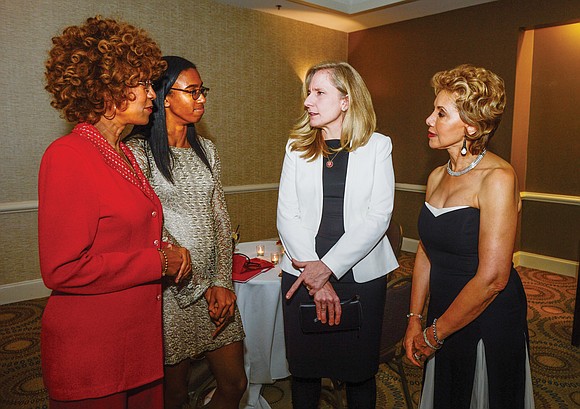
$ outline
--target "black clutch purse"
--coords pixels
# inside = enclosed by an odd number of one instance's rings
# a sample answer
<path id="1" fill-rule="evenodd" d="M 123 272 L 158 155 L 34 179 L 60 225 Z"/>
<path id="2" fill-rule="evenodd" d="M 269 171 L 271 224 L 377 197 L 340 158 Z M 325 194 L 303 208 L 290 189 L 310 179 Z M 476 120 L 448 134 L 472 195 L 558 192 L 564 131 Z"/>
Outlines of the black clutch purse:
<path id="1" fill-rule="evenodd" d="M 299 313 L 301 329 L 305 333 L 317 333 L 343 331 L 348 331 L 359 330 L 361 326 L 363 317 L 362 312 L 362 308 L 358 294 L 350 299 L 340 302 L 342 311 L 340 324 L 331 326 L 327 324 L 322 324 L 318 319 L 316 313 L 316 306 L 314 302 L 305 303 L 301 303 L 299 307 Z"/>

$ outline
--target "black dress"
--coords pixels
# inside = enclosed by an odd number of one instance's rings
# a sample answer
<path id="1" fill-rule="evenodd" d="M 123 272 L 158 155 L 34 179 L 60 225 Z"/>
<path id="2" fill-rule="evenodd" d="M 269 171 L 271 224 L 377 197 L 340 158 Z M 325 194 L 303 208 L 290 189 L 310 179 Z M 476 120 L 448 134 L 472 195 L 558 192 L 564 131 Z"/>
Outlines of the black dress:
<path id="1" fill-rule="evenodd" d="M 364 283 L 356 283 L 351 269 L 339 280 L 331 276 L 330 281 L 340 299 L 345 300 L 359 294 L 363 311 L 362 327 L 357 331 L 345 331 L 328 333 L 304 334 L 300 328 L 298 308 L 301 302 L 312 302 L 313 298 L 302 285 L 291 299 L 284 302 L 284 321 L 287 358 L 291 375 L 304 378 L 314 378 L 331 377 L 347 382 L 361 382 L 374 376 L 378 369 L 378 363 L 380 336 L 386 290 L 386 276 Z M 330 169 L 323 165 L 323 203 L 322 218 L 316 238 L 316 251 L 319 257 L 323 257 L 340 238 L 344 234 L 343 207 L 346 175 L 348 163 L 348 153 L 343 151 L 333 157 L 333 165 Z M 298 277 L 283 272 L 282 289 L 284 295 Z M 331 149 L 340 146 L 340 140 L 330 140 L 326 142 Z"/>
<path id="2" fill-rule="evenodd" d="M 530 382 L 527 350 L 528 334 L 526 317 L 527 301 L 520 278 L 512 266 L 507 286 L 475 320 L 446 339 L 444 345 L 426 364 L 424 388 L 420 408 L 465 409 L 476 407 L 485 407 L 485 401 L 489 402 L 489 409 L 515 409 L 529 407 L 529 400 L 532 394 Z M 430 297 L 427 322 L 431 324 L 433 320 L 443 314 L 470 279 L 474 277 L 478 267 L 478 247 L 480 216 L 479 209 L 468 207 L 436 209 L 425 203 L 419 218 L 419 233 L 431 264 L 430 281 Z"/>

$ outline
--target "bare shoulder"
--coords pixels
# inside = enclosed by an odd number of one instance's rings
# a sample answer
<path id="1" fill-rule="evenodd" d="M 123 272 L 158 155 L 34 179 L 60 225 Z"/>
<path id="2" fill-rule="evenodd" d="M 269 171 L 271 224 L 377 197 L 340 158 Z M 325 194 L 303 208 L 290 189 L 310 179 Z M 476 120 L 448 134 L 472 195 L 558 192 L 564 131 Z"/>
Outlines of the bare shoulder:
<path id="1" fill-rule="evenodd" d="M 513 186 L 517 186 L 517 176 L 512 166 L 506 161 L 500 157 L 492 153 L 488 153 L 488 159 L 484 169 L 484 176 L 482 180 L 482 188 L 489 187 L 496 188 L 504 185 Z"/>
<path id="2" fill-rule="evenodd" d="M 426 194 L 429 199 L 431 192 L 433 192 L 440 183 L 445 174 L 446 170 L 446 165 L 442 165 L 434 169 L 430 174 L 428 178 L 427 185 L 427 189 Z"/>
<path id="3" fill-rule="evenodd" d="M 428 178 L 428 184 L 433 183 L 434 183 L 438 184 L 446 173 L 446 165 L 442 165 L 435 168 L 430 174 Z"/>
<path id="4" fill-rule="evenodd" d="M 489 202 L 501 202 L 505 201 L 509 203 L 516 203 L 520 208 L 520 200 L 517 176 L 512 166 L 506 161 L 500 157 L 492 153 L 488 153 L 489 157 L 484 169 L 478 196 L 478 201 L 482 204 Z"/>

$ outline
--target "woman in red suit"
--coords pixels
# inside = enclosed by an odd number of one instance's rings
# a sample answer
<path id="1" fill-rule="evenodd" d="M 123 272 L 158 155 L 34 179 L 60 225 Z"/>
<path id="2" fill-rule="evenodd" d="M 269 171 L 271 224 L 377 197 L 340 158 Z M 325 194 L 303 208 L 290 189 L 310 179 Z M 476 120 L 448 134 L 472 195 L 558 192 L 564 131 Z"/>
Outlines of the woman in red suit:
<path id="1" fill-rule="evenodd" d="M 163 408 L 163 359 L 161 317 L 161 276 L 168 275 L 179 281 L 191 273 L 190 258 L 187 249 L 164 246 L 161 241 L 162 213 L 161 204 L 122 139 L 122 132 L 127 124 L 147 124 L 155 95 L 150 83 L 165 69 L 158 46 L 146 33 L 128 24 L 95 17 L 87 20 L 83 25 L 67 27 L 60 36 L 54 38 L 46 68 L 47 89 L 52 95 L 51 105 L 60 110 L 68 121 L 77 123 L 71 133 L 58 139 L 49 146 L 42 159 L 39 177 L 39 246 L 42 277 L 47 287 L 53 290 L 43 315 L 41 338 L 42 370 L 52 409 L 92 408 Z"/>

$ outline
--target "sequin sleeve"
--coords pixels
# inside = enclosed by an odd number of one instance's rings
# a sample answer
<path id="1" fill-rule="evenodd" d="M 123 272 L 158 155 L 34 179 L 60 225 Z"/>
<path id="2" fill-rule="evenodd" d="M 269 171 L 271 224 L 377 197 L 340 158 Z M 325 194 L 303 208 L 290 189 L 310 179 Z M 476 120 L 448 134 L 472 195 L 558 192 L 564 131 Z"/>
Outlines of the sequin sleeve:
<path id="1" fill-rule="evenodd" d="M 129 148 L 133 154 L 138 164 L 145 176 L 149 179 L 151 175 L 151 171 L 147 156 L 145 151 L 147 142 L 139 136 L 134 136 L 136 137 L 131 137 L 124 142 Z"/>
<path id="2" fill-rule="evenodd" d="M 181 308 L 186 308 L 202 297 L 207 289 L 212 283 L 205 270 L 196 269 L 197 265 L 192 264 L 193 271 L 191 276 L 183 281 L 178 285 L 173 284 L 172 277 L 165 277 L 164 287 L 168 288 Z M 145 176 L 151 181 L 152 177 L 151 164 L 151 158 L 147 155 L 148 147 L 146 139 L 136 137 L 132 137 L 125 142 L 132 152 Z M 162 241 L 167 244 L 184 247 L 168 230 L 166 226 L 163 226 Z"/>
<path id="3" fill-rule="evenodd" d="M 212 196 L 212 209 L 214 222 L 215 246 L 216 257 L 215 270 L 212 275 L 213 285 L 227 288 L 233 291 L 232 274 L 232 255 L 233 249 L 231 235 L 231 223 L 225 198 L 225 194 L 221 182 L 221 164 L 220 159 L 214 144 L 210 141 L 206 139 L 202 139 L 207 155 L 211 165 L 214 183 L 214 188 Z"/>

